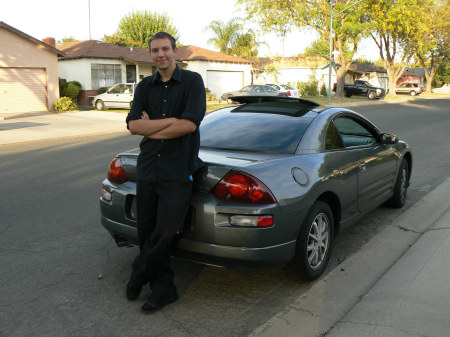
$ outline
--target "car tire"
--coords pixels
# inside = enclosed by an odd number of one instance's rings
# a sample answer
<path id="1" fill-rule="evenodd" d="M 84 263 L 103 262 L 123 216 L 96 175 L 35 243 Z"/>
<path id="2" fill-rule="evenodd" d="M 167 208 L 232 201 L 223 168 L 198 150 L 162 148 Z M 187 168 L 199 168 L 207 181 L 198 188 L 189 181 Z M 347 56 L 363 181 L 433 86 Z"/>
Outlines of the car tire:
<path id="1" fill-rule="evenodd" d="M 103 101 L 101 100 L 97 100 L 95 104 L 95 105 L 98 111 L 99 110 L 103 110 L 101 111 L 105 110 L 105 105 Z"/>
<path id="2" fill-rule="evenodd" d="M 368 96 L 369 99 L 372 100 L 376 98 L 376 93 L 373 91 L 369 91 Z"/>
<path id="3" fill-rule="evenodd" d="M 416 94 L 416 92 L 415 91 L 411 91 L 410 94 L 411 96 L 415 96 Z"/>
<path id="4" fill-rule="evenodd" d="M 349 97 L 348 98 L 352 96 L 353 95 L 347 92 L 345 93 L 345 97 Z"/>
<path id="5" fill-rule="evenodd" d="M 387 207 L 397 208 L 401 208 L 405 205 L 407 194 L 407 190 L 409 186 L 409 165 L 406 159 L 402 159 L 394 188 L 394 195 L 386 203 Z"/>
<path id="6" fill-rule="evenodd" d="M 334 222 L 333 213 L 330 207 L 327 203 L 320 201 L 316 201 L 310 210 L 301 228 L 297 241 L 295 257 L 294 262 L 302 277 L 311 281 L 320 277 L 327 267 L 331 254 L 334 238 Z"/>

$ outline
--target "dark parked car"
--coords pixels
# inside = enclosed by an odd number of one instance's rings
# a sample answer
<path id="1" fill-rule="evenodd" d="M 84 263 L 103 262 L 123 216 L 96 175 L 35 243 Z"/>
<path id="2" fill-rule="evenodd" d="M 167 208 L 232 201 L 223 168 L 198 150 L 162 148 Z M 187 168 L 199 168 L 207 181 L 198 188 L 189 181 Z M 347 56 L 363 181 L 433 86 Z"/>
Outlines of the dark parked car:
<path id="1" fill-rule="evenodd" d="M 233 99 L 245 104 L 224 108 L 208 114 L 200 126 L 201 140 L 200 156 L 206 165 L 194 175 L 194 193 L 184 232 L 172 254 L 200 262 L 236 268 L 266 267 L 281 266 L 292 261 L 306 278 L 313 280 L 323 273 L 329 260 L 335 236 L 343 225 L 355 222 L 362 215 L 384 203 L 394 207 L 402 207 L 405 202 L 412 166 L 411 148 L 395 136 L 382 132 L 366 118 L 348 109 L 322 107 L 313 102 L 301 99 L 269 97 L 234 97 Z M 118 154 L 110 164 L 107 178 L 103 182 L 100 204 L 102 225 L 108 230 L 119 246 L 135 244 L 137 239 L 135 198 L 136 161 L 140 150 L 136 149 Z"/>
<path id="2" fill-rule="evenodd" d="M 281 91 L 276 89 L 270 85 L 249 85 L 239 90 L 227 92 L 221 96 L 222 100 L 227 101 L 234 101 L 230 99 L 233 96 L 289 96 L 289 94 L 285 91 Z"/>
<path id="3" fill-rule="evenodd" d="M 352 84 L 345 84 L 344 87 L 345 96 L 350 97 L 353 95 L 366 96 L 370 99 L 382 98 L 386 95 L 386 91 L 384 88 L 378 87 L 372 85 L 367 81 L 361 80 L 357 80 Z M 336 91 L 336 82 L 333 87 L 333 91 Z"/>

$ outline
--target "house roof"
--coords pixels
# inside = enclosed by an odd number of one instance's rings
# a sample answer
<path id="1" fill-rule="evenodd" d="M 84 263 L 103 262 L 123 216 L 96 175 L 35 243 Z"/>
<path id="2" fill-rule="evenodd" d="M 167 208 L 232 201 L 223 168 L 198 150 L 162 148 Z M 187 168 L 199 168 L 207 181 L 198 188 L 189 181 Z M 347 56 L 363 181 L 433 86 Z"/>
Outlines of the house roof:
<path id="1" fill-rule="evenodd" d="M 0 21 L 0 28 L 3 28 L 8 30 L 38 45 L 40 45 L 51 51 L 55 53 L 59 56 L 64 56 L 64 53 L 60 50 L 56 48 L 51 46 L 48 44 L 29 35 L 9 25 L 2 21 Z"/>
<path id="2" fill-rule="evenodd" d="M 235 63 L 250 64 L 254 61 L 249 60 L 239 57 L 229 55 L 219 52 L 217 52 L 202 48 L 190 45 L 186 46 L 178 47 L 178 57 L 183 61 L 190 61 L 199 60 L 217 62 L 226 62 Z"/>
<path id="3" fill-rule="evenodd" d="M 349 68 L 349 71 L 360 74 L 373 72 L 386 73 L 387 71 L 385 68 L 377 66 L 372 64 L 360 63 L 352 63 Z"/>
<path id="4" fill-rule="evenodd" d="M 261 69 L 265 68 L 268 64 L 281 68 L 299 68 L 297 67 L 316 68 L 326 66 L 329 62 L 327 58 L 320 56 L 301 56 L 297 57 L 284 57 L 262 58 L 258 58 L 258 65 Z"/>
<path id="5" fill-rule="evenodd" d="M 67 42 L 57 46 L 67 55 L 61 59 L 65 60 L 81 58 L 98 58 L 121 59 L 137 63 L 153 63 L 147 48 L 138 48 L 122 47 L 115 45 L 94 40 L 88 40 L 86 41 L 81 41 Z M 193 46 L 183 46 L 178 48 L 178 56 L 177 61 L 192 61 L 197 60 L 219 62 L 244 63 L 249 64 L 253 62 L 242 58 L 228 55 Z"/>

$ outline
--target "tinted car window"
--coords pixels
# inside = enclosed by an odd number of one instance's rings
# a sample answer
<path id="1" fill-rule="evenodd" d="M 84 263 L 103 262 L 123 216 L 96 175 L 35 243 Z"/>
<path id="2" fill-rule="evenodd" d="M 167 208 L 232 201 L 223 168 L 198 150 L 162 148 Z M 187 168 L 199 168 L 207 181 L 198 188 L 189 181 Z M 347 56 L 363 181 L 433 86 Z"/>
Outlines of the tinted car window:
<path id="1" fill-rule="evenodd" d="M 337 129 L 333 122 L 331 122 L 327 130 L 325 144 L 325 149 L 328 151 L 332 150 L 336 150 L 344 148 L 344 145 Z"/>
<path id="2" fill-rule="evenodd" d="M 300 117 L 284 115 L 283 114 L 234 112 L 220 110 L 207 115 L 200 126 L 201 146 L 210 148 L 231 150 L 248 151 L 257 151 L 281 153 L 294 153 L 302 136 L 313 118 L 311 117 Z"/>
<path id="3" fill-rule="evenodd" d="M 335 125 L 339 132 L 346 147 L 359 146 L 365 146 L 377 143 L 376 137 L 372 133 L 366 126 L 364 126 L 353 119 L 345 117 L 341 117 L 334 120 Z"/>

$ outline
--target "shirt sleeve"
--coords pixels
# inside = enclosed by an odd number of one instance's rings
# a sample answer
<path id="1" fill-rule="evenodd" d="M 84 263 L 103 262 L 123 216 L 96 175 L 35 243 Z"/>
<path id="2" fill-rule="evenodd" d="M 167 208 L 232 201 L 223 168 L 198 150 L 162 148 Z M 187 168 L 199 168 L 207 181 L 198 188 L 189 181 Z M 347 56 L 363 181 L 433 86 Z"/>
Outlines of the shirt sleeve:
<path id="1" fill-rule="evenodd" d="M 136 86 L 136 87 L 135 91 L 131 108 L 129 114 L 128 114 L 126 119 L 127 129 L 129 129 L 129 121 L 132 120 L 137 120 L 142 118 L 142 111 L 144 111 L 144 87 L 145 87 L 142 81 Z"/>
<path id="2" fill-rule="evenodd" d="M 188 96 L 185 109 L 183 113 L 181 114 L 180 119 L 187 119 L 193 122 L 199 126 L 201 122 L 204 117 L 206 110 L 206 94 L 203 80 L 201 76 L 197 73 L 193 73 L 189 86 L 188 92 Z"/>

